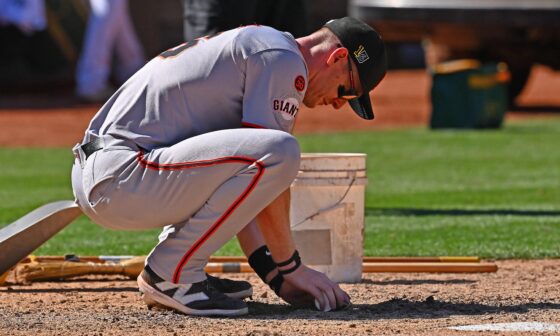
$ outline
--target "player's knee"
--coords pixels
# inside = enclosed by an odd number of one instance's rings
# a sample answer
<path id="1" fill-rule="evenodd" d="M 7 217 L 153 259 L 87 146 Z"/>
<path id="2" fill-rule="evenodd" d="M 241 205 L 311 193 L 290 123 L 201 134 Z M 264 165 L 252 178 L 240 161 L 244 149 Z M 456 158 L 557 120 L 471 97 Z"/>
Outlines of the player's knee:
<path id="1" fill-rule="evenodd" d="M 301 155 L 300 148 L 299 144 L 296 138 L 286 133 L 279 141 L 275 147 L 275 151 L 279 158 L 281 166 L 282 175 L 285 177 L 288 184 L 292 182 L 295 178 L 299 170 L 300 160 Z"/>

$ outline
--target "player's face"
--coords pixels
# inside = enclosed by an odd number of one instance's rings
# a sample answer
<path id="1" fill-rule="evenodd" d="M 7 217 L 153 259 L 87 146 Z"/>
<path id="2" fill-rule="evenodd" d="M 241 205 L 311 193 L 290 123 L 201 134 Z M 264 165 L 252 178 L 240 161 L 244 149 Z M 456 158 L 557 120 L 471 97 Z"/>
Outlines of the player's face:
<path id="1" fill-rule="evenodd" d="M 337 89 L 337 99 L 334 100 L 332 104 L 335 109 L 339 109 L 341 107 L 349 100 L 359 97 L 356 86 L 356 82 L 355 80 L 353 67 L 349 57 L 347 59 L 348 78 L 349 80 L 349 88 L 345 85 L 339 85 Z"/>
<path id="2" fill-rule="evenodd" d="M 359 85 L 359 81 L 356 69 L 348 57 L 343 61 L 337 62 L 336 66 L 328 67 L 321 72 L 322 76 L 318 76 L 313 82 L 310 82 L 309 88 L 304 99 L 304 104 L 309 107 L 314 107 L 318 105 L 330 105 L 337 109 L 341 108 L 349 100 L 358 97 Z"/>

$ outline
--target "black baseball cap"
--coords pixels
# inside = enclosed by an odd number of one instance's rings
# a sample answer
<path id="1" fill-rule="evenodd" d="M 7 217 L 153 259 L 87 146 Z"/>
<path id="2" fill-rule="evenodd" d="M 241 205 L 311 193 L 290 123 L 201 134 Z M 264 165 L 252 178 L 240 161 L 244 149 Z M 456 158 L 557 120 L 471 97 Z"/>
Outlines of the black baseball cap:
<path id="1" fill-rule="evenodd" d="M 369 96 L 369 92 L 376 87 L 385 75 L 387 68 L 387 64 L 385 47 L 381 37 L 374 29 L 365 23 L 357 19 L 350 17 L 346 17 L 338 19 L 331 20 L 324 25 L 336 35 L 344 47 L 348 49 L 352 59 L 357 68 L 363 91 L 362 96 L 349 100 L 351 107 L 359 116 L 365 119 L 370 120 L 374 118 L 371 102 Z"/>

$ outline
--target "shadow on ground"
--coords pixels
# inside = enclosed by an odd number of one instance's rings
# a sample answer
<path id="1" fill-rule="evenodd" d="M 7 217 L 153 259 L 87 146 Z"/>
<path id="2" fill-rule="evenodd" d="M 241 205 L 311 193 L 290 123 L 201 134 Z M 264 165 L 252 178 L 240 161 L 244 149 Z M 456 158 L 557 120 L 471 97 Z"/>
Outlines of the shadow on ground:
<path id="1" fill-rule="evenodd" d="M 394 285 L 407 285 L 405 286 L 414 285 L 423 285 L 427 284 L 432 285 L 437 284 L 435 285 L 444 284 L 468 284 L 474 283 L 478 282 L 474 280 L 458 279 L 451 279 L 443 280 L 429 279 L 425 279 L 405 280 L 407 279 L 392 280 L 376 281 L 368 279 L 362 279 L 360 284 L 370 284 L 383 286 Z"/>
<path id="2" fill-rule="evenodd" d="M 344 310 L 325 313 L 318 311 L 313 308 L 296 308 L 283 304 L 271 304 L 255 302 L 248 299 L 249 315 L 241 317 L 247 320 L 319 320 L 341 321 L 399 319 L 407 318 L 412 319 L 435 319 L 463 315 L 472 315 L 472 316 L 489 314 L 510 313 L 522 314 L 534 310 L 560 310 L 560 303 L 547 301 L 516 304 L 504 304 L 497 302 L 490 304 L 471 302 L 452 302 L 439 300 L 432 295 L 421 301 L 417 301 L 406 298 L 395 298 L 383 302 L 368 304 L 355 304 Z M 85 293 L 108 293 L 137 292 L 137 288 L 133 286 L 126 287 L 94 288 L 6 288 L 1 292 L 14 293 L 31 293 L 35 294 L 50 293 L 78 292 Z M 163 310 L 151 310 L 149 314 L 151 318 L 158 315 L 174 316 L 181 318 L 181 314 Z M 133 310 L 134 314 L 142 314 L 146 306 L 141 306 L 140 310 Z M 402 284 L 416 283 L 413 281 L 407 281 Z"/>
<path id="3" fill-rule="evenodd" d="M 325 313 L 309 309 L 299 309 L 295 310 L 285 305 L 249 302 L 250 315 L 244 318 L 251 319 L 285 320 L 294 318 L 312 320 L 338 320 L 342 321 L 357 320 L 370 320 L 416 318 L 422 319 L 431 318 L 442 318 L 457 315 L 480 315 L 502 313 L 526 313 L 530 310 L 554 309 L 560 311 L 560 303 L 542 302 L 511 305 L 471 303 L 459 303 L 440 301 L 431 296 L 422 301 L 414 301 L 402 298 L 396 298 L 376 304 L 357 304 L 352 306 L 347 310 Z"/>

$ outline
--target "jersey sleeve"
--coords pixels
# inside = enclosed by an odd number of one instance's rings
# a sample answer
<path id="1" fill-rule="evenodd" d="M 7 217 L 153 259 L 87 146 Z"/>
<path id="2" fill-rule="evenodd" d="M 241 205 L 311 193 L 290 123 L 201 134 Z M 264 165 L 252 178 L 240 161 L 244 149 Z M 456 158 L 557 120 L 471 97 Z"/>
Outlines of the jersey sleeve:
<path id="1" fill-rule="evenodd" d="M 288 50 L 267 50 L 247 57 L 246 74 L 243 103 L 242 121 L 244 126 L 282 130 L 291 133 L 298 112 L 307 88 L 307 72 L 305 64 L 300 55 Z"/>

